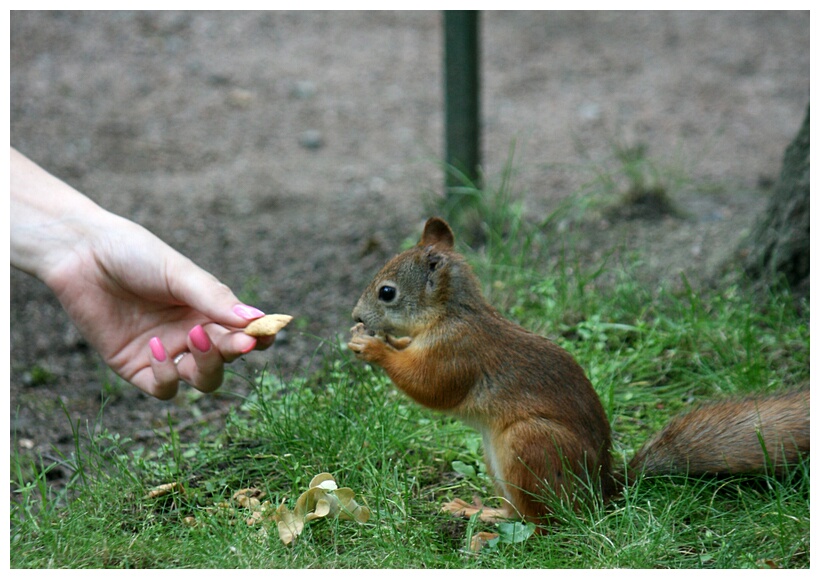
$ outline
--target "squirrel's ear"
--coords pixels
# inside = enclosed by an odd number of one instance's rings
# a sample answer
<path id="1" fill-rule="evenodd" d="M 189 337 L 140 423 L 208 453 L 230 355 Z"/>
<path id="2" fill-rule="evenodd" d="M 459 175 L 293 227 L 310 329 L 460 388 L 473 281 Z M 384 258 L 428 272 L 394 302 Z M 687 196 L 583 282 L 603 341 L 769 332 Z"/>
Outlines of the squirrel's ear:
<path id="1" fill-rule="evenodd" d="M 432 217 L 427 220 L 419 245 L 424 246 L 437 246 L 444 249 L 453 249 L 454 245 L 454 235 L 449 225 L 443 219 L 436 217 Z"/>

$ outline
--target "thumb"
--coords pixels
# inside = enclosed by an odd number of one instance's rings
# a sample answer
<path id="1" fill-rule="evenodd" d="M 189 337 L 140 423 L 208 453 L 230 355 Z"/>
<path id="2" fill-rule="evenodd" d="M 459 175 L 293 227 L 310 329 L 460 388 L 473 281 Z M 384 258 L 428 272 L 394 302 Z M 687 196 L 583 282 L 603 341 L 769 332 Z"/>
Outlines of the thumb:
<path id="1" fill-rule="evenodd" d="M 172 296 L 177 300 L 187 305 L 220 325 L 237 328 L 243 328 L 252 320 L 263 316 L 265 313 L 254 307 L 242 303 L 234 294 L 228 286 L 218 280 L 215 276 L 199 267 L 187 257 L 180 255 L 173 267 L 168 268 L 168 276 L 167 283 Z"/>

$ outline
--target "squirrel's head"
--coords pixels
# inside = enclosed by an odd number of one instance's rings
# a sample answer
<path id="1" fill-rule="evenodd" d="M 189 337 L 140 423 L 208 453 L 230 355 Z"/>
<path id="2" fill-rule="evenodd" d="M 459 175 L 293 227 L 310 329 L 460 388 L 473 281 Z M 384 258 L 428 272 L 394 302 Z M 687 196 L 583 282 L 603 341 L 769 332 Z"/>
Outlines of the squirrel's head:
<path id="1" fill-rule="evenodd" d="M 365 290 L 353 311 L 353 320 L 363 323 L 368 331 L 386 333 L 396 337 L 413 336 L 432 325 L 443 314 L 461 307 L 455 300 L 468 301 L 481 298 L 479 286 L 467 263 L 454 249 L 454 235 L 448 224 L 440 218 L 432 217 L 426 222 L 420 242 L 412 248 L 392 258 L 378 273 Z"/>

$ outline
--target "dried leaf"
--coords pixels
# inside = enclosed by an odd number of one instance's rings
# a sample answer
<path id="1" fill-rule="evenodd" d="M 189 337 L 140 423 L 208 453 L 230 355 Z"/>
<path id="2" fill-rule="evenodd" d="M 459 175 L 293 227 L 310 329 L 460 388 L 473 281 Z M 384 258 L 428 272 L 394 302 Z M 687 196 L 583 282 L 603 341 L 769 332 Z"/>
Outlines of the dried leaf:
<path id="1" fill-rule="evenodd" d="M 277 509 L 273 519 L 277 522 L 277 528 L 280 538 L 284 544 L 290 544 L 302 531 L 304 527 L 304 518 L 295 516 L 282 502 Z"/>
<path id="2" fill-rule="evenodd" d="M 354 520 L 363 524 L 369 519 L 370 513 L 369 509 L 355 502 L 353 489 L 347 488 L 339 489 L 333 477 L 328 473 L 321 473 L 313 478 L 309 484 L 309 489 L 301 494 L 296 501 L 293 511 L 289 510 L 283 501 L 271 515 L 267 501 L 254 510 L 247 524 L 255 524 L 266 519 L 271 519 L 276 522 L 280 538 L 284 544 L 291 544 L 302 532 L 306 523 L 316 519 L 337 517 L 347 520 Z M 254 504 L 248 494 L 238 491 L 234 495 L 234 500 L 250 505 Z M 243 489 L 247 491 L 254 489 Z"/>
<path id="3" fill-rule="evenodd" d="M 354 520 L 360 523 L 364 523 L 369 520 L 370 512 L 368 508 L 357 503 L 353 498 L 355 494 L 352 489 L 345 487 L 334 492 L 335 498 L 336 496 L 341 504 L 341 511 L 338 517 L 343 520 Z"/>
<path id="4" fill-rule="evenodd" d="M 160 485 L 148 492 L 145 498 L 151 499 L 167 495 L 176 492 L 184 493 L 184 487 L 178 482 L 173 482 Z"/>
<path id="5" fill-rule="evenodd" d="M 309 489 L 318 487 L 327 490 L 335 490 L 337 487 L 336 483 L 332 475 L 328 473 L 322 473 L 317 475 L 313 478 L 309 484 Z"/>
<path id="6" fill-rule="evenodd" d="M 353 501 L 353 498 L 355 495 L 354 491 L 348 487 L 344 487 L 334 491 L 334 495 L 338 498 L 342 505 L 347 505 L 348 502 Z"/>
<path id="7" fill-rule="evenodd" d="M 311 512 L 315 509 L 315 504 L 318 499 L 317 494 L 322 494 L 325 492 L 321 489 L 316 489 L 312 488 L 304 492 L 298 498 L 294 507 L 294 513 L 297 513 L 303 516 Z"/>
<path id="8" fill-rule="evenodd" d="M 334 502 L 334 497 L 329 497 L 325 496 L 317 500 L 314 511 L 307 513 L 305 517 L 306 522 L 316 519 L 325 517 L 332 511 L 331 503 Z"/>
<path id="9" fill-rule="evenodd" d="M 259 489 L 253 488 L 247 488 L 245 489 L 240 489 L 233 494 L 232 499 L 241 506 L 253 510 L 258 509 L 261 503 L 259 499 L 263 497 L 265 493 Z"/>
<path id="10" fill-rule="evenodd" d="M 257 511 L 252 512 L 250 517 L 246 520 L 246 524 L 252 526 L 259 522 L 263 520 L 263 513 L 259 510 L 255 510 Z"/>
<path id="11" fill-rule="evenodd" d="M 499 534 L 488 532 L 479 532 L 472 536 L 470 543 L 470 551 L 477 554 L 483 547 L 496 545 L 499 539 Z"/>

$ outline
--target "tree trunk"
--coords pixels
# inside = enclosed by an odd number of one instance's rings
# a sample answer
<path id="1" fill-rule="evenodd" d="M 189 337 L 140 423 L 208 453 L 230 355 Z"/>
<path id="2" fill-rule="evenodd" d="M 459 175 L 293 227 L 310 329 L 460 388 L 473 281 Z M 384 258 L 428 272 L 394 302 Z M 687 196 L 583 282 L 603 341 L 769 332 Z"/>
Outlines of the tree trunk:
<path id="1" fill-rule="evenodd" d="M 810 160 L 810 116 L 808 106 L 805 118 L 799 131 L 785 151 L 782 169 L 766 211 L 758 220 L 748 239 L 742 244 L 743 268 L 756 285 L 770 287 L 784 281 L 797 297 L 807 296 L 809 289 L 810 244 L 809 231 Z"/>

